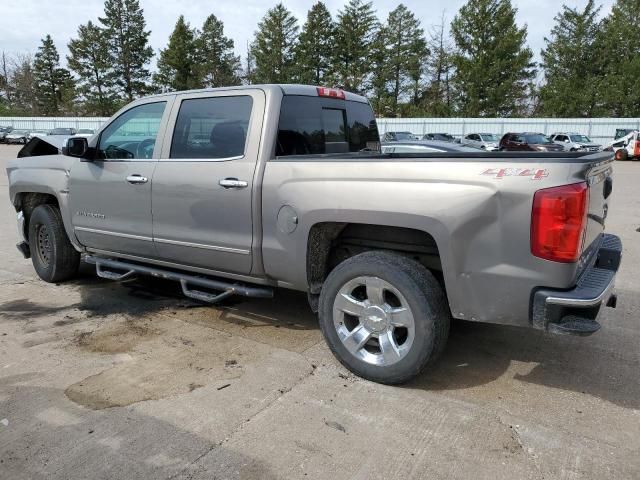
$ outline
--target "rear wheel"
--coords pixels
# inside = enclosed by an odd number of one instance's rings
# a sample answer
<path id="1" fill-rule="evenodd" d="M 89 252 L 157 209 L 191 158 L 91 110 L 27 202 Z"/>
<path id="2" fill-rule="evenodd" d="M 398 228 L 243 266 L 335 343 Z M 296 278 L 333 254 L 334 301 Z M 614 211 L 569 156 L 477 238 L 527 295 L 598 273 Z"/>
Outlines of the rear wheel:
<path id="1" fill-rule="evenodd" d="M 422 265 L 404 256 L 386 252 L 367 252 L 348 259 L 336 267 L 326 279 L 320 297 L 319 312 L 321 329 L 330 348 L 339 361 L 352 372 L 366 379 L 387 384 L 403 383 L 418 375 L 423 369 L 436 360 L 444 348 L 448 334 L 450 317 L 444 293 L 434 276 Z"/>
<path id="2" fill-rule="evenodd" d="M 628 160 L 628 153 L 626 149 L 622 148 L 620 149 L 618 149 L 615 153 L 615 160 L 621 161 L 625 161 Z"/>
<path id="3" fill-rule="evenodd" d="M 66 234 L 59 210 L 53 205 L 40 205 L 33 210 L 29 223 L 29 243 L 33 266 L 41 280 L 52 283 L 63 281 L 73 278 L 77 273 L 80 261 L 80 254 L 71 244 Z"/>

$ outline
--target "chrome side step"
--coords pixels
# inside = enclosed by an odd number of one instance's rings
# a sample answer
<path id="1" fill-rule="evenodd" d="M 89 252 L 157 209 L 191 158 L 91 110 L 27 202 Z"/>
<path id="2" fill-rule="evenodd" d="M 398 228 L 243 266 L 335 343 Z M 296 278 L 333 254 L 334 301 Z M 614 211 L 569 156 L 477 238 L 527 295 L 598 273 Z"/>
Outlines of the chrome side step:
<path id="1" fill-rule="evenodd" d="M 117 281 L 125 280 L 131 278 L 137 274 L 147 275 L 180 282 L 184 295 L 195 300 L 210 303 L 216 303 L 233 295 L 239 295 L 248 297 L 273 298 L 274 294 L 272 287 L 253 286 L 200 276 L 183 273 L 120 260 L 108 259 L 92 255 L 87 255 L 84 261 L 96 265 L 96 272 L 99 277 Z M 222 292 L 220 293 L 212 293 L 194 289 L 193 286 Z"/>

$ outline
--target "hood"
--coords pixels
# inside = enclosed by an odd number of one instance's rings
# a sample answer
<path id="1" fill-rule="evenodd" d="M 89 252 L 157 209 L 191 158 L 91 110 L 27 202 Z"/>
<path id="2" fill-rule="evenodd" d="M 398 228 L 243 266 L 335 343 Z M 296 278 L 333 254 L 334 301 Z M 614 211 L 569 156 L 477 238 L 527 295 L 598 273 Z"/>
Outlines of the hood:
<path id="1" fill-rule="evenodd" d="M 71 138 L 68 136 L 43 136 L 41 137 L 37 136 L 30 139 L 22 149 L 18 152 L 17 156 L 18 158 L 34 156 L 49 155 L 62 154 L 62 147 L 68 138 Z"/>

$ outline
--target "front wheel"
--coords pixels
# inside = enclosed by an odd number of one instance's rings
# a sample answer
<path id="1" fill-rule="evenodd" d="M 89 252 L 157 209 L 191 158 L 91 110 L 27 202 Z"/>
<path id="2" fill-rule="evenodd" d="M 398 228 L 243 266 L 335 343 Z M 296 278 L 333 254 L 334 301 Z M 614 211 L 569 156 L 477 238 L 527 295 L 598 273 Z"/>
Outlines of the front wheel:
<path id="1" fill-rule="evenodd" d="M 417 375 L 435 361 L 444 348 L 448 336 L 450 317 L 444 292 L 435 278 L 424 266 L 409 258 L 393 253 L 375 251 L 363 253 L 345 260 L 331 272 L 324 283 L 320 297 L 319 312 L 321 330 L 332 352 L 345 367 L 363 378 L 384 384 L 397 384 L 406 382 Z"/>
<path id="2" fill-rule="evenodd" d="M 29 243 L 33 265 L 39 277 L 43 280 L 50 283 L 60 282 L 73 278 L 77 273 L 80 261 L 80 254 L 71 244 L 65 231 L 60 211 L 54 205 L 40 205 L 33 210 L 29 222 Z"/>

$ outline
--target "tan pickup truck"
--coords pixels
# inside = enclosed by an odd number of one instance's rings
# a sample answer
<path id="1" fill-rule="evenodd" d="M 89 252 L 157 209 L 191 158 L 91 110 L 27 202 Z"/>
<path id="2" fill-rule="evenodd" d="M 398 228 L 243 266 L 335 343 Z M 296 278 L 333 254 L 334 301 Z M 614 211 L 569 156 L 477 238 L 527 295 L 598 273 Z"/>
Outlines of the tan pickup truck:
<path id="1" fill-rule="evenodd" d="M 92 138 L 72 137 L 59 148 L 40 137 L 30 141 L 8 167 L 11 201 L 16 209 L 21 240 L 18 246 L 44 281 L 59 282 L 75 277 L 81 257 L 97 266 L 97 275 L 118 281 L 136 275 L 154 275 L 181 282 L 185 295 L 213 304 L 231 295 L 270 297 L 276 287 L 306 291 L 330 349 L 345 366 L 365 378 L 389 384 L 407 381 L 436 359 L 445 346 L 451 318 L 535 328 L 557 333 L 591 334 L 600 327 L 596 318 L 603 305 L 616 306 L 612 287 L 621 256 L 621 240 L 603 232 L 613 185 L 611 153 L 530 153 L 447 151 L 430 148 L 420 151 L 419 143 L 381 151 L 375 118 L 365 98 L 341 90 L 297 85 L 259 85 L 172 93 L 140 99 L 120 110 Z"/>

